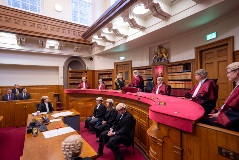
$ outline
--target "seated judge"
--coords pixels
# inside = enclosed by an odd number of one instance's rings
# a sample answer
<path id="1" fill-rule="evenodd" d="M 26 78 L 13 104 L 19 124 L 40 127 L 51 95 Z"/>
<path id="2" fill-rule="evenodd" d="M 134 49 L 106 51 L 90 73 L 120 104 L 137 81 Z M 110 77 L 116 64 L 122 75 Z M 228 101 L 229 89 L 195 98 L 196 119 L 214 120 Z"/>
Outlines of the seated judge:
<path id="1" fill-rule="evenodd" d="M 110 129 L 111 130 L 104 131 L 100 136 L 100 142 L 98 150 L 98 154 L 100 157 L 103 153 L 104 144 L 108 143 L 107 144 L 107 148 L 111 149 L 114 154 L 115 159 L 119 160 L 123 160 L 124 158 L 120 151 L 119 145 L 123 143 L 125 143 L 129 141 L 131 129 L 132 129 L 132 123 L 134 118 L 131 113 L 126 110 L 126 105 L 123 103 L 119 103 L 116 107 L 116 109 L 118 113 L 118 115 L 114 124 Z"/>
<path id="2" fill-rule="evenodd" d="M 22 88 L 22 93 L 19 93 L 18 98 L 20 100 L 26 100 L 31 99 L 31 97 L 29 93 L 27 93 L 27 89 L 26 88 Z"/>
<path id="3" fill-rule="evenodd" d="M 141 77 L 138 71 L 139 70 L 134 70 L 133 73 L 133 77 L 134 77 L 132 81 L 129 85 L 129 87 L 135 87 L 139 89 L 139 91 L 143 91 L 144 89 L 144 81 L 142 77 L 142 75 Z"/>
<path id="4" fill-rule="evenodd" d="M 218 88 L 215 82 L 212 80 L 207 79 L 208 73 L 207 71 L 203 69 L 200 69 L 195 72 L 195 78 L 198 82 L 190 91 L 190 92 L 185 95 L 185 98 L 187 98 L 199 104 L 203 107 L 205 111 L 205 115 L 209 114 L 210 113 L 214 110 L 218 96 Z"/>
<path id="5" fill-rule="evenodd" d="M 239 131 L 239 86 L 239 62 L 235 62 L 233 63 L 232 63 L 227 66 L 227 70 L 226 74 L 229 81 L 235 82 L 236 86 L 235 87 L 224 102 L 224 103 L 220 108 L 217 113 L 207 115 L 209 116 L 202 119 L 202 122 L 212 125 L 228 129 L 236 131 Z"/>
<path id="6" fill-rule="evenodd" d="M 104 104 L 102 103 L 103 99 L 102 97 L 98 97 L 97 99 L 96 97 L 96 101 L 97 105 L 95 106 L 94 111 L 92 115 L 92 116 L 86 118 L 85 124 L 85 128 L 89 129 L 92 133 L 95 133 L 95 129 L 94 127 L 96 124 L 96 122 L 101 121 L 103 120 L 106 112 L 106 108 Z"/>
<path id="7" fill-rule="evenodd" d="M 102 80 L 103 79 L 99 79 L 98 82 L 97 89 L 100 90 L 105 90 L 105 85 Z"/>
<path id="8" fill-rule="evenodd" d="M 122 75 L 120 72 L 117 76 L 117 78 L 115 80 L 116 90 L 122 90 L 122 89 L 125 85 L 125 81 L 123 80 Z"/>
<path id="9" fill-rule="evenodd" d="M 77 88 L 80 89 L 90 89 L 90 85 L 87 81 L 86 77 L 82 77 L 82 81 L 78 86 Z"/>
<path id="10" fill-rule="evenodd" d="M 157 85 L 153 88 L 152 93 L 157 94 L 168 95 L 167 86 L 164 82 L 164 78 L 162 77 L 158 77 L 157 80 Z"/>
<path id="11" fill-rule="evenodd" d="M 52 103 L 50 101 L 48 96 L 42 96 L 40 106 L 39 104 L 38 111 L 43 112 L 47 112 L 48 113 L 54 111 Z"/>
<path id="12" fill-rule="evenodd" d="M 17 98 L 15 94 L 13 94 L 11 89 L 9 87 L 6 91 L 6 94 L 2 95 L 2 101 L 8 101 L 17 100 Z"/>
<path id="13" fill-rule="evenodd" d="M 14 89 L 12 89 L 12 93 L 16 95 L 17 95 L 23 91 L 21 90 L 19 84 L 15 84 L 14 87 Z"/>
<path id="14" fill-rule="evenodd" d="M 111 99 L 107 99 L 106 102 L 106 112 L 105 116 L 103 120 L 98 122 L 94 127 L 95 127 L 96 134 L 96 138 L 97 138 L 100 136 L 103 131 L 108 130 L 109 130 L 111 126 L 112 126 L 116 119 L 117 113 L 116 109 L 114 107 L 113 109 L 114 101 Z M 99 139 L 97 141 L 98 143 Z"/>
<path id="15" fill-rule="evenodd" d="M 62 150 L 64 155 L 64 159 L 67 160 L 93 160 L 90 158 L 81 158 L 80 156 L 82 149 L 83 141 L 81 136 L 77 134 L 73 135 L 71 135 L 65 139 L 62 143 Z"/>

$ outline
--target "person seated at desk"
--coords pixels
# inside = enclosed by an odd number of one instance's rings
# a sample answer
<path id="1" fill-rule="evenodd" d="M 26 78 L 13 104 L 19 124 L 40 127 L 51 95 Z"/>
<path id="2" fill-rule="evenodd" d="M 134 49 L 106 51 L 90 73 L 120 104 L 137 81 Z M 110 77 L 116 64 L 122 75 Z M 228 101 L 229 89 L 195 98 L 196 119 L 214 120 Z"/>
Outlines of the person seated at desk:
<path id="1" fill-rule="evenodd" d="M 96 124 L 96 122 L 101 121 L 103 120 L 106 112 L 106 108 L 104 104 L 102 104 L 103 99 L 102 97 L 98 97 L 97 99 L 96 97 L 96 102 L 97 104 L 94 109 L 94 111 L 92 115 L 92 116 L 86 118 L 85 125 L 84 129 L 85 128 L 90 129 L 91 132 L 94 133 L 95 133 L 95 129 L 94 127 Z"/>
<path id="2" fill-rule="evenodd" d="M 26 88 L 22 88 L 22 93 L 19 93 L 18 98 L 18 100 L 26 100 L 31 99 L 31 97 L 29 93 L 27 93 L 27 89 Z"/>
<path id="3" fill-rule="evenodd" d="M 52 103 L 49 101 L 49 97 L 47 96 L 42 96 L 40 106 L 39 104 L 38 111 L 43 112 L 48 112 L 46 113 L 53 112 L 54 111 Z"/>
<path id="4" fill-rule="evenodd" d="M 107 144 L 107 148 L 111 149 L 113 151 L 115 159 L 120 160 L 124 159 L 124 158 L 120 151 L 119 145 L 126 142 L 130 141 L 130 134 L 132 127 L 133 120 L 134 118 L 130 112 L 126 111 L 126 105 L 123 103 L 119 103 L 116 107 L 116 109 L 118 112 L 117 120 L 116 121 L 112 127 L 108 130 L 104 131 L 100 136 L 100 142 L 98 150 L 98 154 L 100 157 L 103 153 L 104 144 L 108 143 Z"/>
<path id="5" fill-rule="evenodd" d="M 9 87 L 6 91 L 6 95 L 5 93 L 2 97 L 2 101 L 8 101 L 17 100 L 17 98 L 15 94 L 13 94 L 11 89 Z"/>
<path id="6" fill-rule="evenodd" d="M 141 75 L 140 77 L 138 70 L 134 70 L 133 73 L 134 78 L 133 78 L 132 82 L 127 86 L 131 87 L 135 87 L 139 89 L 139 91 L 144 91 L 144 81 L 142 77 Z"/>
<path id="7" fill-rule="evenodd" d="M 228 129 L 236 131 L 239 131 L 239 86 L 239 62 L 236 62 L 232 63 L 227 66 L 227 70 L 226 74 L 229 81 L 232 81 L 236 83 L 236 85 L 224 103 L 218 111 L 217 113 L 212 114 L 208 114 L 208 117 L 204 117 L 202 120 L 202 123 L 204 123 L 212 125 L 219 127 Z"/>
<path id="8" fill-rule="evenodd" d="M 113 108 L 114 102 L 112 99 L 107 99 L 106 102 L 106 113 L 104 118 L 103 121 L 99 122 L 94 126 L 96 131 L 96 137 L 97 139 L 100 136 L 103 131 L 108 130 L 109 130 L 111 126 L 112 126 L 116 119 L 117 113 L 116 109 Z M 99 139 L 97 141 L 98 143 Z"/>
<path id="9" fill-rule="evenodd" d="M 105 85 L 102 80 L 103 79 L 99 79 L 98 82 L 98 84 L 97 89 L 100 90 L 105 90 Z"/>
<path id="10" fill-rule="evenodd" d="M 122 75 L 120 72 L 117 76 L 117 78 L 115 80 L 116 90 L 122 90 L 122 89 L 125 85 L 125 81 L 123 80 Z"/>
<path id="11" fill-rule="evenodd" d="M 22 90 L 20 88 L 19 84 L 15 84 L 14 87 L 14 89 L 12 89 L 12 93 L 16 95 L 19 95 L 17 94 L 22 93 Z"/>
<path id="12" fill-rule="evenodd" d="M 187 98 L 199 104 L 203 107 L 205 111 L 205 115 L 210 114 L 214 109 L 216 105 L 216 102 L 218 98 L 218 88 L 215 82 L 212 80 L 207 79 L 208 73 L 207 71 L 203 69 L 200 69 L 195 72 L 195 78 L 199 83 L 194 86 L 186 95 L 185 93 L 185 98 Z"/>
<path id="13" fill-rule="evenodd" d="M 158 77 L 157 80 L 157 85 L 153 88 L 152 93 L 157 94 L 168 95 L 167 86 L 164 82 L 164 78 L 162 77 Z"/>
<path id="14" fill-rule="evenodd" d="M 82 77 L 82 81 L 78 86 L 77 88 L 80 89 L 90 89 L 90 84 L 87 82 L 86 77 Z"/>
<path id="15" fill-rule="evenodd" d="M 79 135 L 78 135 L 74 134 L 76 135 L 71 135 L 65 139 L 62 143 L 62 150 L 64 155 L 64 159 L 67 160 L 93 160 L 90 158 L 83 158 L 79 157 L 82 151 L 82 147 L 83 143 L 82 137 Z"/>

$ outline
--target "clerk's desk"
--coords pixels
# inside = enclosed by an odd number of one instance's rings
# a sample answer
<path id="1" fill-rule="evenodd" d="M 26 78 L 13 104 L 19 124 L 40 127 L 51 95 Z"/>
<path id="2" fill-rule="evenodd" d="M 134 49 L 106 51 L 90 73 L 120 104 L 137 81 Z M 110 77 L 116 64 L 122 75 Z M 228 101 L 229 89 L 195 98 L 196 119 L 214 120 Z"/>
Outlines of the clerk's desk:
<path id="1" fill-rule="evenodd" d="M 77 134 L 79 133 L 75 131 L 73 132 L 54 137 L 50 138 L 44 138 L 43 134 L 40 131 L 37 137 L 33 137 L 33 135 L 31 134 L 27 134 L 25 135 L 25 139 L 23 153 L 21 160 L 64 160 L 64 158 L 62 150 L 62 143 L 67 137 L 71 135 Z M 85 157 L 96 158 L 97 154 L 89 144 L 83 139 L 83 143 L 82 150 L 80 157 L 85 158 Z M 56 121 L 58 122 L 53 122 L 47 125 L 48 130 L 54 130 L 56 126 L 60 125 L 63 127 L 68 126 L 62 122 L 64 121 Z M 41 119 L 42 116 L 37 116 L 35 117 L 30 114 L 28 116 L 27 124 L 29 124 L 33 118 L 37 118 Z M 70 116 L 79 115 L 79 113 L 74 110 L 69 110 L 73 112 L 75 112 Z M 48 114 L 47 117 L 50 119 L 54 119 L 53 117 Z M 56 110 L 53 114 L 58 112 Z"/>

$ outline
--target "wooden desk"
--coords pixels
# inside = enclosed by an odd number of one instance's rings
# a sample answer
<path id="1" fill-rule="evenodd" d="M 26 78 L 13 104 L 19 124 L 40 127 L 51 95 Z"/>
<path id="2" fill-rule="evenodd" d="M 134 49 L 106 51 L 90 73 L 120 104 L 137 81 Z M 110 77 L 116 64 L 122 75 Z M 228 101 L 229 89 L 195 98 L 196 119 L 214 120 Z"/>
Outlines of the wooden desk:
<path id="1" fill-rule="evenodd" d="M 25 139 L 23 153 L 21 160 L 32 160 L 30 159 L 39 160 L 43 160 L 41 159 L 48 160 L 64 160 L 64 157 L 62 151 L 62 142 L 69 136 L 75 134 L 79 134 L 76 132 L 77 131 L 50 138 L 44 138 L 43 134 L 40 131 L 38 136 L 33 138 L 32 134 L 27 134 L 25 135 Z M 97 154 L 89 144 L 83 139 L 83 146 L 82 151 L 80 156 L 83 158 L 87 157 L 96 158 Z M 48 130 L 54 130 L 57 125 L 61 125 L 63 127 L 67 126 L 62 122 L 64 121 L 56 121 L 58 122 L 53 122 L 48 125 L 47 126 Z M 41 119 L 41 116 L 34 117 L 30 114 L 29 113 L 27 123 L 28 125 L 33 118 L 37 118 Z M 53 119 L 53 117 L 49 115 L 47 115 L 49 119 Z M 56 113 L 58 112 L 54 112 L 52 113 Z M 70 111 L 75 111 L 73 110 L 72 110 Z"/>
<path id="2" fill-rule="evenodd" d="M 0 116 L 0 123 L 2 121 L 3 117 L 4 116 Z"/>

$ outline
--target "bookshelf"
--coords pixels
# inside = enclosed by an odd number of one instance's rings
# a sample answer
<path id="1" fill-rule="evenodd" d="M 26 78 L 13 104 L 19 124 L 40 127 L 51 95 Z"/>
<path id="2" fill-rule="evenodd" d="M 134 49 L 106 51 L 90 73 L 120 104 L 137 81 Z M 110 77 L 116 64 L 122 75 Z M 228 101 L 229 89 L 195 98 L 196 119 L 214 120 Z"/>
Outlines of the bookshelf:
<path id="1" fill-rule="evenodd" d="M 192 61 L 181 61 L 183 62 L 179 62 L 168 64 L 167 67 L 167 84 L 171 86 L 172 90 L 171 91 L 171 95 L 176 96 L 184 96 L 184 94 L 188 92 L 192 87 L 194 78 L 192 77 L 192 73 L 194 73 L 194 62 Z"/>
<path id="2" fill-rule="evenodd" d="M 92 80 L 94 72 L 93 70 L 69 70 L 68 73 L 68 88 L 74 88 L 76 89 L 81 81 L 82 77 L 86 77 L 88 82 L 90 83 L 91 88 L 94 87 L 93 78 Z"/>
<path id="3" fill-rule="evenodd" d="M 109 69 L 107 70 L 100 70 L 96 71 L 96 75 L 95 84 L 97 85 L 95 85 L 97 88 L 98 81 L 99 79 L 103 79 L 102 80 L 105 84 L 106 91 L 107 90 L 112 90 L 113 88 L 113 84 L 114 86 L 113 81 L 114 81 L 113 78 L 113 69 Z"/>

